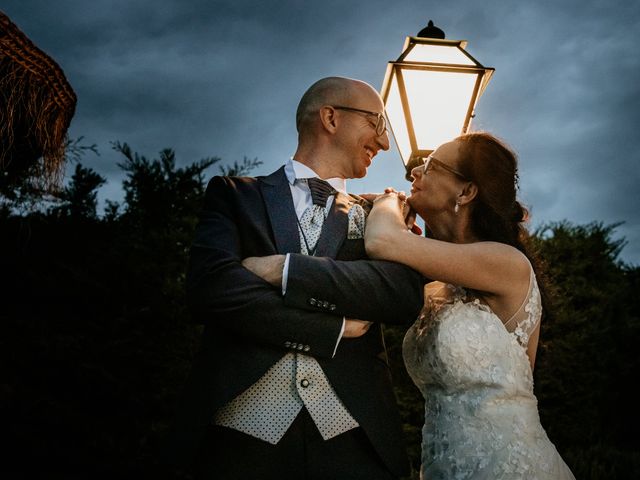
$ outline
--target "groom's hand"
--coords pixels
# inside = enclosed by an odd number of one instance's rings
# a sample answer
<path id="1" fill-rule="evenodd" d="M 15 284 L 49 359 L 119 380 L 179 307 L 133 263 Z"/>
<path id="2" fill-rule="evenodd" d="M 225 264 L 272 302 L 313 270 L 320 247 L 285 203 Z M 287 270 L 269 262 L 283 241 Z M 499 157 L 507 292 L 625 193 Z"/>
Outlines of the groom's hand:
<path id="1" fill-rule="evenodd" d="M 277 287 L 281 287 L 282 283 L 282 277 L 285 259 L 285 255 L 269 255 L 271 256 L 259 257 L 247 257 L 242 261 L 242 265 L 249 270 L 269 283 Z"/>
<path id="2" fill-rule="evenodd" d="M 378 196 L 382 194 L 376 193 L 362 193 L 358 195 L 363 198 L 367 201 L 371 203 L 373 203 Z"/>
<path id="3" fill-rule="evenodd" d="M 420 226 L 416 222 L 416 213 L 410 205 L 406 202 L 403 212 L 406 224 L 408 229 L 413 233 L 418 235 L 422 235 L 422 230 Z"/>
<path id="4" fill-rule="evenodd" d="M 365 334 L 368 330 L 372 323 L 367 321 L 352 319 L 345 319 L 345 329 L 343 333 L 343 338 L 356 338 L 361 336 Z"/>

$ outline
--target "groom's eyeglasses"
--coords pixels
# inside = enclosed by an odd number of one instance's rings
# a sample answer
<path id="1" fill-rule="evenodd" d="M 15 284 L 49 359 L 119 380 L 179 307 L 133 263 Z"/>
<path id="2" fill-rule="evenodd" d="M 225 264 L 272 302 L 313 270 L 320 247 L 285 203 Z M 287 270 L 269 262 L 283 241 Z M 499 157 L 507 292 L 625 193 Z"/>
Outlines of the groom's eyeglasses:
<path id="1" fill-rule="evenodd" d="M 423 170 L 423 175 L 425 175 L 436 166 L 462 179 L 462 180 L 469 181 L 469 179 L 463 174 L 457 170 L 443 162 L 437 159 L 430 154 L 424 161 Z"/>
<path id="2" fill-rule="evenodd" d="M 339 110 L 354 112 L 376 117 L 375 130 L 377 136 L 381 136 L 386 130 L 386 122 L 385 118 L 383 114 L 366 110 L 349 107 L 343 106 L 337 106 L 331 105 L 332 108 Z"/>

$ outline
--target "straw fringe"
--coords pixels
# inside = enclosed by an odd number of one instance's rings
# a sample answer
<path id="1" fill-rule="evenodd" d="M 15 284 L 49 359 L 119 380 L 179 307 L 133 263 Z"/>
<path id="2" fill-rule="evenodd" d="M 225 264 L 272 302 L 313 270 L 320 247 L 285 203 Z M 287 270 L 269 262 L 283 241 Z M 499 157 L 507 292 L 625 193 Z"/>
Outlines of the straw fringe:
<path id="1" fill-rule="evenodd" d="M 33 165 L 9 165 L 14 162 L 32 162 L 36 172 L 45 185 L 51 186 L 60 182 L 63 166 L 67 131 L 75 111 L 77 97 L 58 64 L 32 43 L 10 20 L 4 13 L 0 11 L 0 102 L 5 104 L 0 106 L 0 168 L 3 172 L 23 170 Z"/>

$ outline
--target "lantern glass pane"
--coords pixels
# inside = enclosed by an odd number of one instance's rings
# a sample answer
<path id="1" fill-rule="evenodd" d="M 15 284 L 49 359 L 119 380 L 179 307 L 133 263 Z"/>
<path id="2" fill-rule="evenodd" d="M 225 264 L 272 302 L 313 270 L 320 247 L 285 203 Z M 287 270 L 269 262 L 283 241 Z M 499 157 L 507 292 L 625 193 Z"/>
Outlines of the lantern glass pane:
<path id="1" fill-rule="evenodd" d="M 472 97 L 477 74 L 450 72 L 439 72 L 420 70 L 402 70 L 419 150 L 431 150 L 461 134 Z"/>
<path id="2" fill-rule="evenodd" d="M 411 155 L 411 149 L 408 132 L 403 109 L 395 70 L 392 74 L 390 87 L 385 106 L 388 120 L 401 156 L 404 163 L 406 165 Z"/>
<path id="3" fill-rule="evenodd" d="M 475 66 L 476 64 L 456 46 L 434 45 L 420 44 L 416 44 L 403 61 L 439 63 L 464 65 Z"/>

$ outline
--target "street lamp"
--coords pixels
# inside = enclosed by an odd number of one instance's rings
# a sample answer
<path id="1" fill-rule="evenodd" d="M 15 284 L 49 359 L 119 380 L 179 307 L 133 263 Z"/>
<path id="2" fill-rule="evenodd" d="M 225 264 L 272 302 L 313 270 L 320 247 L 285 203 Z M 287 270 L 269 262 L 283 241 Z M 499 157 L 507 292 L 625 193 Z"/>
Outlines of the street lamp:
<path id="1" fill-rule="evenodd" d="M 445 40 L 445 33 L 430 21 L 427 26 L 419 32 L 417 37 L 407 37 L 401 54 L 396 61 L 389 61 L 382 89 L 387 119 L 409 179 L 411 169 L 422 162 L 436 147 L 468 131 L 475 106 L 494 72 L 494 68 L 483 66 L 465 50 L 467 42 L 463 40 Z"/>

